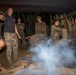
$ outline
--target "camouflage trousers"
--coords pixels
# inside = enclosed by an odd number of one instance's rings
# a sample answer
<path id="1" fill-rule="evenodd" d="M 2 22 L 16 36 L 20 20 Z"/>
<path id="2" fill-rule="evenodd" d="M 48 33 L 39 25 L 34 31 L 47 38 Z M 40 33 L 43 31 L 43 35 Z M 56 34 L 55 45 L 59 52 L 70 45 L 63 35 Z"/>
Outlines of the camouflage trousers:
<path id="1" fill-rule="evenodd" d="M 63 30 L 62 33 L 61 33 L 63 37 L 61 38 L 63 39 L 59 39 L 59 35 L 61 35 L 59 33 L 55 33 L 53 37 L 52 38 L 53 42 L 55 43 L 59 41 L 62 41 L 63 42 L 68 40 L 68 34 L 66 28 L 64 32 Z"/>
<path id="2" fill-rule="evenodd" d="M 12 62 L 12 57 L 11 59 L 12 53 L 13 51 L 13 54 L 14 58 L 13 56 L 14 59 L 18 57 L 18 41 L 17 37 L 15 33 L 11 33 L 5 32 L 4 35 L 5 40 L 7 49 L 6 52 L 7 58 L 10 63 Z"/>
<path id="3" fill-rule="evenodd" d="M 52 40 L 55 44 L 58 40 L 59 42 L 59 33 L 56 33 L 52 36 Z"/>

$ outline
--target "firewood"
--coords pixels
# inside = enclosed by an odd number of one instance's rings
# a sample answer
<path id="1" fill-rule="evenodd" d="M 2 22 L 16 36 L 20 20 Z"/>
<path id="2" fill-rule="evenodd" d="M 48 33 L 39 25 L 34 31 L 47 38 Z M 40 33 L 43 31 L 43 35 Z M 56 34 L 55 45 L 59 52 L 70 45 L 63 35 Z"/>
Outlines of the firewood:
<path id="1" fill-rule="evenodd" d="M 16 72 L 16 71 L 24 69 L 24 66 L 21 66 L 8 70 L 3 74 L 8 75 L 10 74 L 10 75 Z"/>

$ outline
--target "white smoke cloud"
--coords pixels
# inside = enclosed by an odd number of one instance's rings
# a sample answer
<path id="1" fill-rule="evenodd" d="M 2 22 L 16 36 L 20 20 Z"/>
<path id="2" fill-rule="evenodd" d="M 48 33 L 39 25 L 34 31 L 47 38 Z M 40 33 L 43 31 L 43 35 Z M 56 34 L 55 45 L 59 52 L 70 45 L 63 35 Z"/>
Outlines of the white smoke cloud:
<path id="1" fill-rule="evenodd" d="M 22 72 L 21 70 L 21 73 L 16 75 L 20 75 L 51 75 L 52 72 L 52 75 L 58 75 L 60 74 L 57 74 L 56 69 L 57 71 L 57 68 L 64 65 L 64 64 L 68 64 L 68 65 L 72 64 L 75 60 L 74 51 L 73 52 L 72 48 L 69 47 L 68 43 L 65 43 L 67 42 L 53 44 L 49 41 L 46 41 L 48 42 L 38 44 L 34 47 L 33 47 L 29 50 L 31 51 L 33 55 L 32 60 L 34 62 L 38 64 L 36 64 L 38 68 L 43 68 L 46 72 L 47 73 L 43 72 L 43 74 L 40 72 L 38 74 L 38 71 L 31 69 L 31 70 L 26 68 L 26 70 L 25 68 Z M 29 72 L 30 70 L 30 74 Z"/>

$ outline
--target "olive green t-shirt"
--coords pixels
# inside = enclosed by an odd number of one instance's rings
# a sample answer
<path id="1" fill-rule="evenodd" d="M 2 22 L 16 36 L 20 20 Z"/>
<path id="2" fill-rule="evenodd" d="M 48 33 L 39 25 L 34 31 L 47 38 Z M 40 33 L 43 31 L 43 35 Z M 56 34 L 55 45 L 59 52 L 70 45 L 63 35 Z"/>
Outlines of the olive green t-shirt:
<path id="1" fill-rule="evenodd" d="M 17 24 L 17 28 L 20 35 L 23 36 L 24 34 L 24 23 L 20 23 L 22 24 Z"/>

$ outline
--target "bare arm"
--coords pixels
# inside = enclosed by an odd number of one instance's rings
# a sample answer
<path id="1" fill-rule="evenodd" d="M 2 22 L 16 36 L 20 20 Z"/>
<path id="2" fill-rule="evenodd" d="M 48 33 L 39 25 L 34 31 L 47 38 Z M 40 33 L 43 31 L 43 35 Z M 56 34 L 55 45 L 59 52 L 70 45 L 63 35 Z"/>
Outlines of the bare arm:
<path id="1" fill-rule="evenodd" d="M 5 20 L 5 13 L 1 11 L 0 12 L 0 18 L 1 20 Z"/>
<path id="2" fill-rule="evenodd" d="M 21 37 L 18 32 L 16 25 L 15 26 L 15 31 L 17 35 L 19 38 L 20 40 L 21 38 Z"/>
<path id="3" fill-rule="evenodd" d="M 5 17 L 4 16 L 0 14 L 0 18 L 1 20 L 5 20 Z"/>

